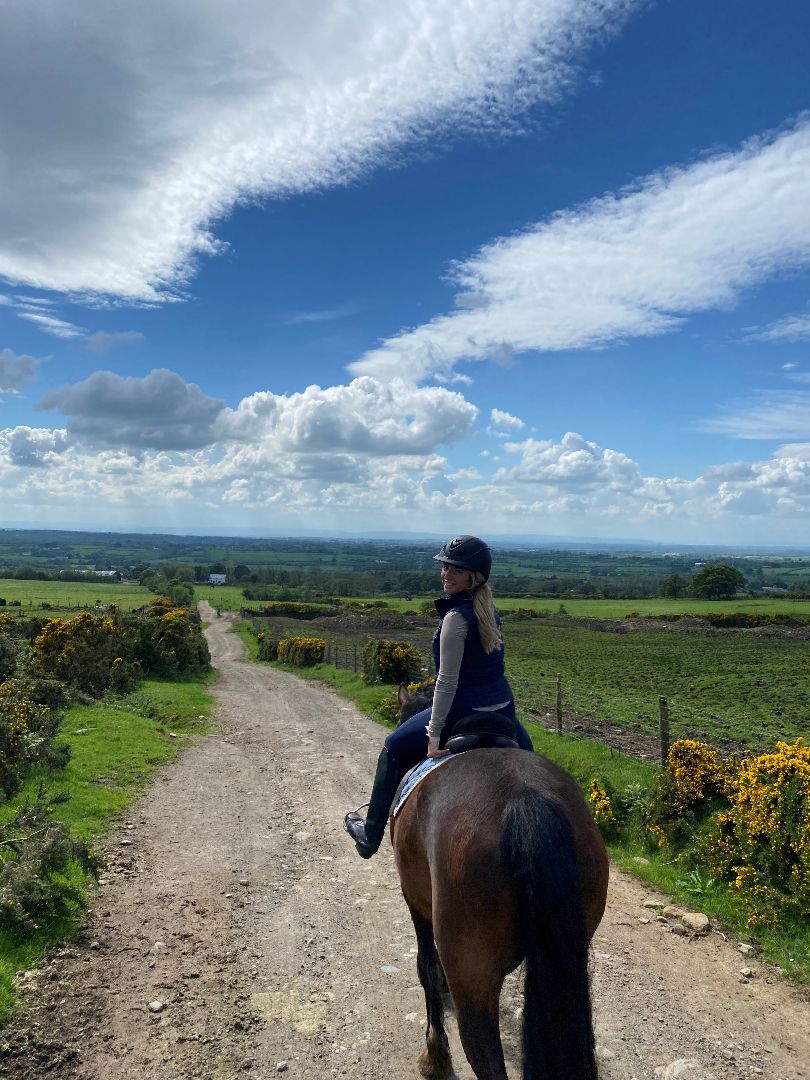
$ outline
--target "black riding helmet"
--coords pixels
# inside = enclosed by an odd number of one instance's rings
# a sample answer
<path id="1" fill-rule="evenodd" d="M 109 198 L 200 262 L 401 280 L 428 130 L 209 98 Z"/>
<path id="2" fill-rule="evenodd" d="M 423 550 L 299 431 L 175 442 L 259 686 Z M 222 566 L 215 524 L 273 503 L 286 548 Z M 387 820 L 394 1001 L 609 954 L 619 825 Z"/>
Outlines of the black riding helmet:
<path id="1" fill-rule="evenodd" d="M 485 581 L 488 580 L 491 570 L 492 558 L 489 546 L 480 538 L 468 535 L 463 535 L 454 538 L 444 545 L 434 557 L 435 560 L 462 568 L 472 572 L 478 572 L 482 574 Z"/>

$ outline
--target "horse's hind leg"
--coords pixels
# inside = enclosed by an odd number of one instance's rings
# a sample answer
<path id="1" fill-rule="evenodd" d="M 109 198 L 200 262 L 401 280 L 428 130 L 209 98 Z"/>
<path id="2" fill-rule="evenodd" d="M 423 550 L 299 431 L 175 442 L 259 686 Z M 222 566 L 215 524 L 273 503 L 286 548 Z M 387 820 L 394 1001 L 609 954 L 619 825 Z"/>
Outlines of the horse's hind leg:
<path id="1" fill-rule="evenodd" d="M 419 976 L 425 995 L 427 1018 L 426 1047 L 420 1056 L 418 1064 L 422 1076 L 442 1080 L 453 1075 L 451 1056 L 444 1023 L 444 1010 L 442 998 L 445 982 L 434 942 L 432 925 L 410 907 L 411 915 L 416 932 L 418 946 L 417 967 Z"/>
<path id="2" fill-rule="evenodd" d="M 453 997 L 460 1038 L 467 1058 L 477 1080 L 508 1080 L 500 1035 L 499 1018 L 500 993 L 506 971 L 501 964 L 502 956 L 492 951 L 484 935 L 476 935 L 473 928 L 468 926 L 462 935 L 457 930 L 438 936 L 441 957 L 450 991 Z"/>

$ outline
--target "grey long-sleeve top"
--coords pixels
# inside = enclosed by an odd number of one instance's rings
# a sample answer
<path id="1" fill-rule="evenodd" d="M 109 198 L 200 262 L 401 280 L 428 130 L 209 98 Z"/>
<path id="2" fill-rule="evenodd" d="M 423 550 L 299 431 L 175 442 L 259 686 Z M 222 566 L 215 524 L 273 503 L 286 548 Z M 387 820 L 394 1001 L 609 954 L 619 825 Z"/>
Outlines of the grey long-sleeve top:
<path id="1" fill-rule="evenodd" d="M 438 738 L 441 734 L 458 686 L 459 673 L 466 639 L 470 624 L 460 612 L 451 609 L 443 618 L 440 631 L 439 646 L 440 668 L 436 681 L 430 720 L 427 726 L 428 738 Z M 496 711 L 506 706 L 508 702 L 504 701 L 476 711 Z"/>

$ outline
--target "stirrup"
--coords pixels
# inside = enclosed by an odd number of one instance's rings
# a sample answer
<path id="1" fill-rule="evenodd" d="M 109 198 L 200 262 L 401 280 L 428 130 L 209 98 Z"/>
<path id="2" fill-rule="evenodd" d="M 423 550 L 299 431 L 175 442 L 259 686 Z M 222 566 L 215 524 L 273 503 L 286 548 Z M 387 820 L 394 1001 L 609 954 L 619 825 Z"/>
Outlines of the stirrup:
<path id="1" fill-rule="evenodd" d="M 349 811 L 344 817 L 343 822 L 343 827 L 345 831 L 351 835 L 349 827 L 349 819 L 354 815 L 361 821 L 364 819 L 359 818 L 359 811 L 369 806 L 369 802 L 361 804 L 353 810 Z"/>

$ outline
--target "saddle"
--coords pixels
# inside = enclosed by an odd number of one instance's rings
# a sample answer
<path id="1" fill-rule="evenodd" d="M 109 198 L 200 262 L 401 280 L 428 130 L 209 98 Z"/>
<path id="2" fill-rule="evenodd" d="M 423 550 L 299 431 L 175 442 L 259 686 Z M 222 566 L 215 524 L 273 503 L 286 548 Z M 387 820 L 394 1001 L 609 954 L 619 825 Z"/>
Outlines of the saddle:
<path id="1" fill-rule="evenodd" d="M 453 726 L 444 748 L 454 753 L 480 748 L 518 748 L 516 723 L 509 717 L 503 714 L 494 712 L 475 712 L 460 718 Z"/>

